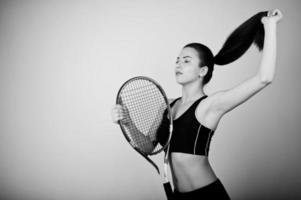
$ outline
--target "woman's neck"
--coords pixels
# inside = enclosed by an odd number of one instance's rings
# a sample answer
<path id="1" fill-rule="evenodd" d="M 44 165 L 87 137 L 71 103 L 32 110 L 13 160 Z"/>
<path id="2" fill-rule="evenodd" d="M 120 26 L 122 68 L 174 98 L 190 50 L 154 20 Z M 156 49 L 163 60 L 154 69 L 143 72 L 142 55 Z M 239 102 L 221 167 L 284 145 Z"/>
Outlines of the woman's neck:
<path id="1" fill-rule="evenodd" d="M 203 86 L 199 84 L 194 84 L 190 85 L 184 85 L 182 88 L 182 95 L 181 102 L 184 103 L 192 101 L 194 101 L 202 96 L 206 95 L 205 94 L 203 90 Z"/>

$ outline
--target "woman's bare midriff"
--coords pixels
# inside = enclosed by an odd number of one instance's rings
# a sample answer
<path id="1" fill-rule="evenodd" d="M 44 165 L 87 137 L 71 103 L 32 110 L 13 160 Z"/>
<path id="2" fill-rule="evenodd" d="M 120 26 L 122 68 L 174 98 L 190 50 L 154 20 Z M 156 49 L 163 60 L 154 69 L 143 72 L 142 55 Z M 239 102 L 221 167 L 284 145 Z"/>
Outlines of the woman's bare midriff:
<path id="1" fill-rule="evenodd" d="M 172 152 L 171 155 L 170 164 L 173 181 L 175 189 L 180 192 L 187 192 L 195 190 L 205 186 L 217 180 L 217 176 L 215 174 L 209 163 L 208 157 L 200 155 L 195 155 L 184 153 Z"/>

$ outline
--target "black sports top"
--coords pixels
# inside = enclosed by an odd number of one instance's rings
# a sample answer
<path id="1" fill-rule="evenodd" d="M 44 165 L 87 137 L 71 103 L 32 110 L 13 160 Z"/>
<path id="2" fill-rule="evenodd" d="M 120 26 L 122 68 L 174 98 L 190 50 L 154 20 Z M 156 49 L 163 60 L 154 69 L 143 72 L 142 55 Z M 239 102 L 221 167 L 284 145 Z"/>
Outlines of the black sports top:
<path id="1" fill-rule="evenodd" d="M 209 148 L 212 136 L 215 132 L 209 128 L 208 128 L 203 125 L 196 119 L 195 115 L 195 111 L 198 105 L 201 101 L 208 96 L 205 95 L 194 102 L 183 114 L 173 121 L 173 132 L 172 137 L 170 143 L 170 147 L 169 152 L 179 152 L 192 154 L 199 155 L 203 155 L 208 156 Z M 169 128 L 169 124 L 166 111 L 163 116 L 162 122 L 158 130 L 158 140 L 160 143 L 165 141 L 168 134 Z M 172 107 L 179 98 L 175 99 L 170 105 Z"/>

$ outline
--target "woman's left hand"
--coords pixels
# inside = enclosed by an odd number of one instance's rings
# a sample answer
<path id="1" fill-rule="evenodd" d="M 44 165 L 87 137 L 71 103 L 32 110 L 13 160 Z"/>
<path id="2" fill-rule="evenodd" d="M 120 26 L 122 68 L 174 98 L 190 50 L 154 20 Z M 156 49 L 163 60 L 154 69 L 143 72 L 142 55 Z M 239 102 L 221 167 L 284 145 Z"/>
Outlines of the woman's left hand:
<path id="1" fill-rule="evenodd" d="M 261 21 L 264 25 L 272 23 L 277 24 L 283 17 L 283 15 L 279 9 L 276 9 L 272 10 L 268 11 L 268 12 L 267 16 L 262 18 Z"/>

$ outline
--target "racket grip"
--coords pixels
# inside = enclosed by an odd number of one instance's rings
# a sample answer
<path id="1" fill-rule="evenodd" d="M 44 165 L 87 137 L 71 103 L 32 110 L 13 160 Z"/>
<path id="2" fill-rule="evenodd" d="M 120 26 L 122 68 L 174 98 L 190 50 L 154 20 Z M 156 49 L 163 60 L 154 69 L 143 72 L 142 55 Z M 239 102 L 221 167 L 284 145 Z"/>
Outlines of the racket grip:
<path id="1" fill-rule="evenodd" d="M 168 182 L 167 182 L 163 184 L 166 195 L 168 200 L 172 200 L 173 198 L 172 199 L 173 193 L 172 188 L 170 183 Z"/>

